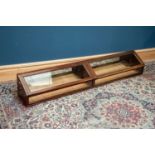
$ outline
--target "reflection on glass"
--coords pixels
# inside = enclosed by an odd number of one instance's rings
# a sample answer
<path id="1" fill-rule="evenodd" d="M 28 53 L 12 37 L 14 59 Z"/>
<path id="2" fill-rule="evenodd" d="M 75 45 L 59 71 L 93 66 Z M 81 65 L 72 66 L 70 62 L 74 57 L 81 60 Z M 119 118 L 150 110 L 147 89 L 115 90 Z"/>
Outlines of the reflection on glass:
<path id="1" fill-rule="evenodd" d="M 113 58 L 104 60 L 99 60 L 91 63 L 92 68 L 93 67 L 96 67 L 109 64 L 112 63 L 118 62 L 120 59 L 119 57 L 115 57 L 117 58 Z"/>
<path id="2" fill-rule="evenodd" d="M 44 86 L 52 84 L 52 72 L 46 72 L 48 73 L 43 73 L 39 74 L 26 77 L 25 78 L 26 81 L 28 85 L 33 87 L 34 85 L 34 87 L 37 86 Z"/>

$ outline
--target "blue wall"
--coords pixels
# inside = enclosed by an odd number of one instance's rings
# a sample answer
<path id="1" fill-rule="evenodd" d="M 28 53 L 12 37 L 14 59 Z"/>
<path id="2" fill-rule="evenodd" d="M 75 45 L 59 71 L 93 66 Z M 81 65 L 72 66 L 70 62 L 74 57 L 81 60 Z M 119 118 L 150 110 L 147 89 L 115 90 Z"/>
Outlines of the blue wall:
<path id="1" fill-rule="evenodd" d="M 155 47 L 155 27 L 129 27 L 131 26 L 124 27 L 90 27 L 70 27 L 65 27 L 0 27 L 0 65 L 13 64 L 29 62 L 40 61 L 73 57 L 89 55 L 100 54 L 109 52 L 126 50 L 137 49 L 141 49 L 146 48 Z"/>

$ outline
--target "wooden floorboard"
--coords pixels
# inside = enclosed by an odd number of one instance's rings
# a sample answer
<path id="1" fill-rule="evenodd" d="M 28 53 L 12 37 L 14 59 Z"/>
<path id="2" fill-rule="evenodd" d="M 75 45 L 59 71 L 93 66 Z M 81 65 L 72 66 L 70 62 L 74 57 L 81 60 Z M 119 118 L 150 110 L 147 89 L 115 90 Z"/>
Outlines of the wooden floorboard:
<path id="1" fill-rule="evenodd" d="M 16 77 L 17 73 L 21 73 L 34 70 L 40 69 L 48 67 L 52 67 L 52 66 L 60 64 L 64 64 L 66 63 L 65 60 L 63 61 L 59 61 L 55 62 L 55 61 L 48 62 L 34 63 L 31 65 L 26 65 L 28 64 L 23 65 L 19 66 L 21 65 L 14 65 L 11 67 L 12 66 L 7 67 L 3 66 L 0 66 L 0 82 L 4 82 L 14 80 L 16 80 Z M 155 49 L 149 50 L 145 49 L 145 50 L 136 51 L 140 57 L 144 62 L 151 61 L 155 60 Z M 80 60 L 82 59 L 86 59 L 90 57 L 80 57 L 82 58 L 71 59 L 70 59 L 66 62 L 70 61 L 71 62 L 78 61 L 80 59 Z M 90 56 L 93 57 L 98 57 L 96 56 Z"/>

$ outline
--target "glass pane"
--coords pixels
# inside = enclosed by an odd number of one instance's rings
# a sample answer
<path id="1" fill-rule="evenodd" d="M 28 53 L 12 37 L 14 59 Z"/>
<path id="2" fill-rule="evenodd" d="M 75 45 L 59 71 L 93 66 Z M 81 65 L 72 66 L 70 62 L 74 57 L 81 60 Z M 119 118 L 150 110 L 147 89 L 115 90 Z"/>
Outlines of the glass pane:
<path id="1" fill-rule="evenodd" d="M 117 71 L 128 68 L 132 66 L 132 64 L 127 60 L 120 59 L 120 57 L 115 57 L 117 58 L 113 58 L 104 60 L 100 60 L 90 63 L 91 67 L 92 67 L 96 74 L 97 75 L 101 75 L 114 72 Z"/>
<path id="2" fill-rule="evenodd" d="M 61 69 L 53 71 L 42 73 L 37 74 L 24 77 L 27 84 L 28 85 L 31 92 L 41 90 L 47 88 L 51 88 L 59 85 L 66 84 L 68 83 L 77 81 L 82 79 L 83 78 L 88 77 L 88 75 L 84 69 L 84 67 L 82 66 L 76 66 L 78 67 L 71 68 Z M 80 71 L 79 69 L 80 67 Z"/>

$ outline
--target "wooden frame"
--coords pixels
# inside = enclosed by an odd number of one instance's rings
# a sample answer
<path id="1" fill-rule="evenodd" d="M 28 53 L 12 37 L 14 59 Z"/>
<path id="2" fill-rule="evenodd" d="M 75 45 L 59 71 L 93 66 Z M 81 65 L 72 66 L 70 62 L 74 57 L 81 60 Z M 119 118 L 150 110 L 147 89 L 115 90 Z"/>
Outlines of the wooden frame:
<path id="1" fill-rule="evenodd" d="M 70 62 L 65 64 L 39 70 L 23 73 L 17 75 L 17 82 L 18 94 L 19 96 L 22 100 L 25 105 L 32 105 L 49 99 L 58 97 L 64 95 L 73 93 L 82 90 L 86 89 L 103 84 L 116 80 L 127 77 L 140 74 L 143 72 L 144 64 L 143 62 L 137 54 L 133 51 L 127 51 L 129 52 L 118 53 L 110 55 L 98 57 L 99 58 L 90 58 L 88 59 L 75 62 Z M 65 77 L 66 74 L 60 74 L 55 78 L 59 79 L 60 76 L 60 80 L 60 84 L 55 85 L 53 84 L 46 88 L 43 88 L 39 90 L 31 91 L 29 86 L 25 79 L 25 77 L 36 75 L 43 73 L 66 69 L 67 68 L 71 68 L 71 72 L 67 73 L 67 75 L 74 75 L 71 81 L 70 79 L 63 81 L 67 81 L 64 83 L 62 82 Z M 96 62 L 97 65 L 95 67 L 93 66 Z M 111 60 L 116 59 L 116 62 Z M 110 61 L 107 64 L 106 61 Z M 61 78 L 62 75 L 63 78 Z"/>

